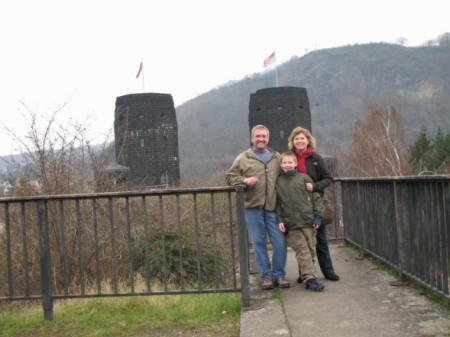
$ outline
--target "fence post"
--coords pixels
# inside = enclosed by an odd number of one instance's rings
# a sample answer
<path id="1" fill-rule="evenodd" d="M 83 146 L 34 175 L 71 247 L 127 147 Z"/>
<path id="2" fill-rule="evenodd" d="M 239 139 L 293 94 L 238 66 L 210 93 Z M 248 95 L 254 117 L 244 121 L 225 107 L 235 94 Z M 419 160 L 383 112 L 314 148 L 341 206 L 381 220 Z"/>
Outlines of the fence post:
<path id="1" fill-rule="evenodd" d="M 402 227 L 403 223 L 402 218 L 403 210 L 402 199 L 399 194 L 399 186 L 395 181 L 393 182 L 394 198 L 395 221 L 396 229 L 396 234 L 397 240 L 396 240 L 398 259 L 398 265 L 397 265 L 399 276 L 398 280 L 390 282 L 391 285 L 396 286 L 406 285 L 409 282 L 403 271 L 403 267 L 406 259 L 404 245 L 403 232 Z"/>
<path id="2" fill-rule="evenodd" d="M 362 254 L 363 256 L 367 256 L 366 245 L 366 217 L 364 213 L 361 217 L 361 210 L 359 207 L 357 213 L 358 218 L 361 228 L 361 233 L 362 237 L 361 242 Z M 360 182 L 358 180 L 357 185 L 357 199 L 360 203 L 362 199 L 360 186 Z"/>
<path id="3" fill-rule="evenodd" d="M 236 188 L 236 207 L 238 226 L 239 255 L 240 271 L 242 295 L 242 304 L 244 309 L 250 307 L 250 296 L 249 273 L 249 262 L 248 245 L 246 225 L 245 216 L 245 197 L 244 186 L 238 185 Z"/>
<path id="4" fill-rule="evenodd" d="M 39 236 L 40 252 L 41 281 L 42 293 L 42 304 L 44 312 L 44 320 L 53 320 L 53 304 L 51 284 L 50 259 L 50 252 L 48 232 L 48 224 L 46 220 L 46 209 L 44 201 L 38 201 L 37 203 Z"/>

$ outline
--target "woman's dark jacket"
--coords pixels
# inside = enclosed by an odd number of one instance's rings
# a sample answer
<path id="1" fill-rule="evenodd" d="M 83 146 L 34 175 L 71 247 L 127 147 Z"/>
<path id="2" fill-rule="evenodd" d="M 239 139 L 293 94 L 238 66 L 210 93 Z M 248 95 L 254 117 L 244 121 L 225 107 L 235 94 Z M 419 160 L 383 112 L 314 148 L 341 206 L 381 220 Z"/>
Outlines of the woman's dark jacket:
<path id="1" fill-rule="evenodd" d="M 322 156 L 315 152 L 308 155 L 305 159 L 305 163 L 307 170 L 306 174 L 313 180 L 313 192 L 319 192 L 323 196 L 326 187 L 331 186 L 333 178 L 327 164 Z"/>

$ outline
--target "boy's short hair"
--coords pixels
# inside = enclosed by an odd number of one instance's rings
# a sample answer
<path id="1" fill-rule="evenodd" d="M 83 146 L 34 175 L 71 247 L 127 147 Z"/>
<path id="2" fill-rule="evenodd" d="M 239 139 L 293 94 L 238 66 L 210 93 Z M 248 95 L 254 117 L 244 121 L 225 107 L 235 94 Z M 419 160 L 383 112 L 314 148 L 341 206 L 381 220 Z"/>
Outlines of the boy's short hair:
<path id="1" fill-rule="evenodd" d="M 286 151 L 282 153 L 280 158 L 280 162 L 281 162 L 283 158 L 287 156 L 292 157 L 296 160 L 294 161 L 297 162 L 297 155 L 292 151 Z"/>

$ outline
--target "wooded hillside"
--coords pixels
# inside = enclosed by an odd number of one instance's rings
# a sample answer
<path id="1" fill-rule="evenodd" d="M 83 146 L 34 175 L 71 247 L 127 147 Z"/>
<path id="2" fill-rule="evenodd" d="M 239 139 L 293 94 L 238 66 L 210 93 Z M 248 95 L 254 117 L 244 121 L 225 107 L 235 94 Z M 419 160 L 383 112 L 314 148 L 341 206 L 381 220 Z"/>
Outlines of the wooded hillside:
<path id="1" fill-rule="evenodd" d="M 418 135 L 422 126 L 426 126 L 433 136 L 439 127 L 446 133 L 450 132 L 450 45 L 411 47 L 381 43 L 376 44 L 356 45 L 314 51 L 277 66 L 279 86 L 295 86 L 307 88 L 312 117 L 312 131 L 318 141 L 318 149 L 322 154 L 335 155 L 347 147 L 353 124 L 367 113 L 367 101 L 383 102 L 390 98 L 398 102 L 410 145 Z M 216 173 L 220 174 L 229 166 L 236 155 L 249 146 L 248 108 L 250 95 L 259 89 L 276 86 L 275 70 L 273 68 L 264 72 L 249 76 L 239 81 L 228 83 L 203 94 L 175 108 L 178 122 L 181 177 L 182 181 L 198 178 L 207 179 Z"/>

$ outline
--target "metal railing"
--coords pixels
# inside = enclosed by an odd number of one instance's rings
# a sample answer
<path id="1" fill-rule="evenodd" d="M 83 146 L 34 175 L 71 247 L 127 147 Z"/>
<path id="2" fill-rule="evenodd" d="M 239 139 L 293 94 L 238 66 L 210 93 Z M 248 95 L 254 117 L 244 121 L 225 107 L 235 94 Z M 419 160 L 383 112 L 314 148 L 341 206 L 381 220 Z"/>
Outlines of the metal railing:
<path id="1" fill-rule="evenodd" d="M 241 292 L 243 307 L 250 306 L 248 246 L 244 210 L 244 192 L 242 187 L 214 187 L 216 188 L 177 189 L 54 196 L 0 198 L 0 301 L 42 299 L 45 319 L 53 319 L 53 299 L 93 297 L 183 294 L 229 292 Z M 419 176 L 387 178 L 336 178 L 330 190 L 335 206 L 335 222 L 327 226 L 330 240 L 346 240 L 396 269 L 402 277 L 412 279 L 449 299 L 450 254 L 450 176 Z"/>
<path id="2" fill-rule="evenodd" d="M 179 189 L 70 195 L 0 198 L 0 218 L 3 224 L 0 234 L 0 301 L 42 299 L 45 319 L 51 320 L 53 316 L 53 299 L 94 297 L 234 292 L 241 292 L 243 307 L 249 306 L 248 250 L 244 216 L 244 193 L 242 188 L 223 187 L 213 188 Z"/>
<path id="3" fill-rule="evenodd" d="M 397 270 L 402 280 L 410 279 L 415 281 L 438 294 L 450 299 L 449 293 L 450 273 L 450 176 L 416 176 L 412 177 L 364 178 L 343 178 L 335 179 L 335 184 L 340 184 L 342 201 L 342 217 L 345 233 L 345 240 L 360 247 L 365 252 L 383 261 Z"/>

